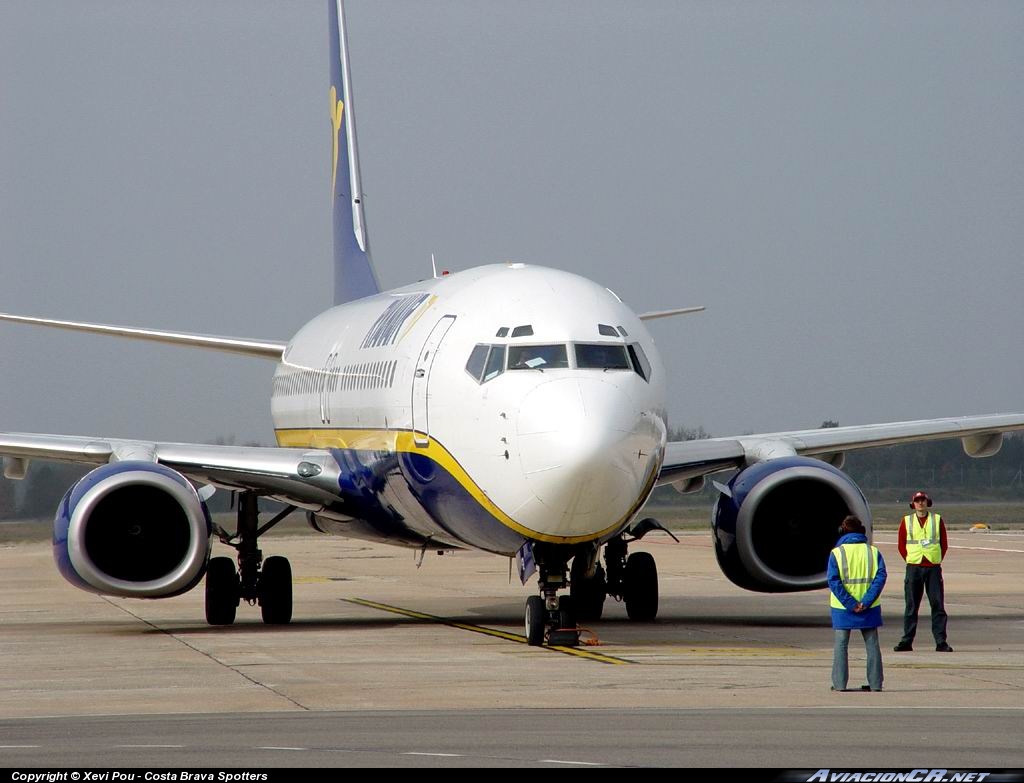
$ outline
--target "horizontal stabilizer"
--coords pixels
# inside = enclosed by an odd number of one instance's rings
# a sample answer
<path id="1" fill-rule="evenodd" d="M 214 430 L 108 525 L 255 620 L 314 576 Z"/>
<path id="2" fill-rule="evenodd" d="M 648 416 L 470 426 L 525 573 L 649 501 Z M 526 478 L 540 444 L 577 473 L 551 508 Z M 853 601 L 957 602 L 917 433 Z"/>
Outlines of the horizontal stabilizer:
<path id="1" fill-rule="evenodd" d="M 0 320 L 33 325 L 37 325 L 158 342 L 166 344 L 201 348 L 264 358 L 280 361 L 287 344 L 283 342 L 203 335 L 181 332 L 157 330 L 40 318 L 0 313 Z"/>
<path id="2" fill-rule="evenodd" d="M 679 308 L 657 311 L 653 311 L 639 314 L 638 317 L 643 321 L 688 314 L 704 311 L 706 306 L 694 306 L 692 307 Z"/>

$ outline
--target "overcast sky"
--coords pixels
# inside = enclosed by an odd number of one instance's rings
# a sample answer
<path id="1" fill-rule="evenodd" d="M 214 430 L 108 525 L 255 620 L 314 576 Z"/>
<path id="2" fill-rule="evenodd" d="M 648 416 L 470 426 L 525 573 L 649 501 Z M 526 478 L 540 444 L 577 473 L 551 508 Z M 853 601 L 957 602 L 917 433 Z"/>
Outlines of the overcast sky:
<path id="1" fill-rule="evenodd" d="M 670 373 L 672 423 L 702 426 L 717 435 L 817 426 L 826 417 L 848 424 L 1024 409 L 1024 269 L 1024 3 L 532 1 L 349 0 L 350 41 L 368 225 L 379 278 L 389 288 L 429 276 L 431 252 L 451 271 L 508 259 L 572 270 L 609 286 L 638 311 L 703 304 L 708 312 L 651 324 Z M 25 314 L 285 340 L 331 299 L 330 144 L 327 15 L 325 2 L 149 2 L 0 0 L 0 310 Z M 13 325 L 0 325 L 0 429 L 204 441 L 223 435 L 270 443 L 270 362 Z"/>

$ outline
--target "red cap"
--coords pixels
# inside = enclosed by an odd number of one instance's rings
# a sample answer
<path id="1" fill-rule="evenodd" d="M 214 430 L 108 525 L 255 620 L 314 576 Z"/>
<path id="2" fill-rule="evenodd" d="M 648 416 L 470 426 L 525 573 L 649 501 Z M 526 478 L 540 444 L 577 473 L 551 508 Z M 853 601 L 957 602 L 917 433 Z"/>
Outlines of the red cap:
<path id="1" fill-rule="evenodd" d="M 910 503 L 910 507 L 913 508 L 915 502 L 920 499 L 923 499 L 927 501 L 927 505 L 929 508 L 933 506 L 933 502 L 929 496 L 923 491 L 919 491 L 913 495 Z"/>

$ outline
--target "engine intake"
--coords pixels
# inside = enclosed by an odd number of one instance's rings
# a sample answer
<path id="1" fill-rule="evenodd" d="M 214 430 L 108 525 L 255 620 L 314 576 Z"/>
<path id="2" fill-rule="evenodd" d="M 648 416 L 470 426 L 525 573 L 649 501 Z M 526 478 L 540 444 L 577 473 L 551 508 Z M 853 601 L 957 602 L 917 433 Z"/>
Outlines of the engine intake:
<path id="1" fill-rule="evenodd" d="M 103 466 L 90 472 L 67 492 L 58 508 L 54 522 L 54 557 L 63 576 L 77 586 L 100 594 L 152 598 L 176 595 L 195 587 L 204 574 L 211 547 L 211 524 L 205 506 L 188 480 L 174 470 L 152 462 L 126 461 Z"/>
<path id="2" fill-rule="evenodd" d="M 758 463 L 736 474 L 728 485 L 728 491 L 720 494 L 712 514 L 716 555 L 723 571 L 731 581 L 743 588 L 763 592 L 787 592 L 817 589 L 826 586 L 827 558 L 839 537 L 838 528 L 844 517 L 851 514 L 858 516 L 871 534 L 871 515 L 867 502 L 857 485 L 838 469 L 823 461 L 804 457 L 788 457 Z"/>

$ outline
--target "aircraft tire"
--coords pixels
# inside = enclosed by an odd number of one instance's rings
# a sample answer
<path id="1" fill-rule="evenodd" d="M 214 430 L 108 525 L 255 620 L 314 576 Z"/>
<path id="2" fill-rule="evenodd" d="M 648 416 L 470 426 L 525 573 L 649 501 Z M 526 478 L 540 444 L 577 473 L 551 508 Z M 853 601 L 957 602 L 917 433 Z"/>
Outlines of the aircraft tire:
<path id="1" fill-rule="evenodd" d="M 547 616 L 547 611 L 544 600 L 540 595 L 534 595 L 527 598 L 525 613 L 525 627 L 528 646 L 539 646 L 543 645 Z"/>
<path id="2" fill-rule="evenodd" d="M 657 615 L 659 598 L 657 568 L 653 556 L 646 552 L 634 552 L 627 560 L 624 577 L 624 596 L 628 617 L 634 621 L 653 621 Z"/>
<path id="3" fill-rule="evenodd" d="M 285 557 L 275 556 L 266 559 L 263 563 L 257 588 L 262 617 L 265 624 L 288 624 L 292 616 L 292 575 L 289 561 Z"/>
<path id="4" fill-rule="evenodd" d="M 237 607 L 240 601 L 240 585 L 233 560 L 228 557 L 216 557 L 209 560 L 205 581 L 205 612 L 208 625 L 231 625 L 235 621 Z"/>

